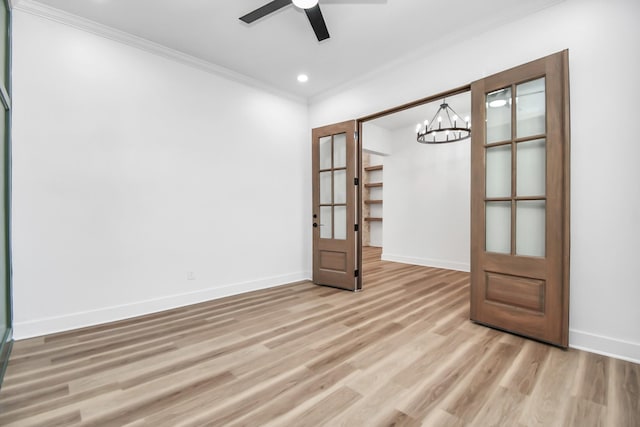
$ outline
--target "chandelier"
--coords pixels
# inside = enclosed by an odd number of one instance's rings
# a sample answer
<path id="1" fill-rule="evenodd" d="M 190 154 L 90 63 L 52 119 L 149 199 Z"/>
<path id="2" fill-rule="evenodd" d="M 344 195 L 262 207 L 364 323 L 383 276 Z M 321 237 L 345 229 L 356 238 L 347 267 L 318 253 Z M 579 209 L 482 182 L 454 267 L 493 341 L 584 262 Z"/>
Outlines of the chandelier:
<path id="1" fill-rule="evenodd" d="M 434 144 L 454 142 L 469 138 L 471 133 L 470 120 L 468 116 L 462 120 L 454 110 L 447 103 L 445 98 L 438 110 L 430 121 L 425 119 L 424 124 L 418 124 L 416 128 L 417 138 L 417 142 L 427 144 Z"/>

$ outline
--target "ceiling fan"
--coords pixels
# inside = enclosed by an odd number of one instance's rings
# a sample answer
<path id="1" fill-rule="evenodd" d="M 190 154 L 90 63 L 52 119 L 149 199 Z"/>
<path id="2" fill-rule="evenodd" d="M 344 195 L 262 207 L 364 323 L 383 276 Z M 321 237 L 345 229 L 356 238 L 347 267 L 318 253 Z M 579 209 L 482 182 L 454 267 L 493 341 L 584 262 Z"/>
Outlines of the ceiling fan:
<path id="1" fill-rule="evenodd" d="M 274 0 L 239 18 L 242 21 L 248 24 L 266 16 L 288 5 L 292 4 L 304 10 L 319 42 L 329 38 L 329 33 L 317 0 Z"/>

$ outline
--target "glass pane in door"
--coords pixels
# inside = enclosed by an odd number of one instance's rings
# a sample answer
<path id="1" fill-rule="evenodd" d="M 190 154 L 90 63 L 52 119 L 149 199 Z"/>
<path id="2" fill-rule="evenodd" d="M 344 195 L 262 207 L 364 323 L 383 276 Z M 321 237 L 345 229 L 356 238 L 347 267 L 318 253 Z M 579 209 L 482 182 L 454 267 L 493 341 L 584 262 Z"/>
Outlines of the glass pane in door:
<path id="1" fill-rule="evenodd" d="M 487 252 L 506 253 L 511 253 L 511 202 L 503 202 L 486 202 L 486 229 L 485 244 Z"/>
<path id="2" fill-rule="evenodd" d="M 511 140 L 511 88 L 505 88 L 486 94 L 486 144 L 503 141 Z"/>
<path id="3" fill-rule="evenodd" d="M 333 203 L 337 204 L 341 204 L 346 203 L 347 190 L 346 181 L 346 170 L 338 170 L 334 171 L 334 201 Z"/>
<path id="4" fill-rule="evenodd" d="M 511 197 L 511 145 L 505 145 L 503 146 L 491 147 L 486 149 L 486 197 Z"/>
<path id="5" fill-rule="evenodd" d="M 542 200 L 535 200 L 533 201 L 518 201 L 516 204 L 516 254 L 519 255 L 545 257 L 545 226 L 546 202 Z"/>
<path id="6" fill-rule="evenodd" d="M 347 237 L 347 206 L 334 206 L 334 239 L 345 240 Z"/>
<path id="7" fill-rule="evenodd" d="M 546 139 L 535 140 L 517 143 L 516 148 L 517 165 L 516 172 L 516 194 L 519 196 L 545 196 L 546 172 Z"/>
<path id="8" fill-rule="evenodd" d="M 330 239 L 333 237 L 332 214 L 332 206 L 324 206 L 320 208 L 320 221 L 319 225 L 320 229 L 320 238 Z"/>
<path id="9" fill-rule="evenodd" d="M 326 137 L 321 137 L 319 141 L 319 167 L 321 170 L 328 169 L 332 168 L 332 139 L 330 135 Z"/>
<path id="10" fill-rule="evenodd" d="M 546 123 L 545 86 L 545 77 L 517 85 L 516 90 L 516 97 L 517 107 L 516 111 L 517 125 L 517 137 L 520 138 L 529 136 L 545 134 Z"/>
<path id="11" fill-rule="evenodd" d="M 339 168 L 346 167 L 346 162 L 347 158 L 346 153 L 347 153 L 346 146 L 346 134 L 343 133 L 334 135 L 333 160 L 333 168 Z"/>
<path id="12" fill-rule="evenodd" d="M 325 172 L 321 172 L 320 175 L 319 186 L 320 184 L 320 204 L 332 204 L 332 171 L 327 171 Z"/>

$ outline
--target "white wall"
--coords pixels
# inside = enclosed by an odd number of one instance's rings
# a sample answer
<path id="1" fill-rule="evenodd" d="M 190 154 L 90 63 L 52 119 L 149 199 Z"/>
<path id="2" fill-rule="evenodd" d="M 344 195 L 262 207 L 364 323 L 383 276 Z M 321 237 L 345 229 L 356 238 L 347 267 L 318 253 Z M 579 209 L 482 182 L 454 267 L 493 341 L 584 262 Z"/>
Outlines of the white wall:
<path id="1" fill-rule="evenodd" d="M 640 44 L 640 3 L 636 0 L 569 0 L 521 20 L 501 26 L 458 43 L 444 44 L 442 50 L 424 54 L 384 72 L 368 76 L 350 88 L 313 100 L 311 107 L 311 127 L 357 118 L 468 83 L 485 76 L 567 48 L 570 52 L 571 118 L 572 135 L 571 160 L 571 270 L 570 345 L 633 360 L 640 362 L 640 279 L 636 268 L 640 253 L 640 193 L 637 188 L 640 177 L 637 161 L 640 157 L 640 146 L 632 129 L 622 130 L 613 137 L 606 123 L 634 123 L 640 115 L 640 106 L 636 98 L 640 91 L 640 57 L 637 52 Z"/>
<path id="2" fill-rule="evenodd" d="M 13 210 L 14 336 L 18 339 L 131 316 L 310 277 L 310 137 L 307 106 L 144 51 L 20 11 L 14 11 L 13 106 Z M 193 272 L 196 280 L 187 280 L 187 272 Z"/>
<path id="3" fill-rule="evenodd" d="M 393 154 L 385 158 L 383 252 L 381 257 L 385 260 L 466 271 L 470 268 L 470 139 L 450 144 L 434 145 L 417 144 L 414 128 L 410 126 L 393 131 L 391 135 Z"/>
<path id="4" fill-rule="evenodd" d="M 363 133 L 362 138 L 363 150 L 372 153 L 380 155 L 390 155 L 392 152 L 392 143 L 390 131 L 371 122 L 364 122 L 362 128 Z"/>

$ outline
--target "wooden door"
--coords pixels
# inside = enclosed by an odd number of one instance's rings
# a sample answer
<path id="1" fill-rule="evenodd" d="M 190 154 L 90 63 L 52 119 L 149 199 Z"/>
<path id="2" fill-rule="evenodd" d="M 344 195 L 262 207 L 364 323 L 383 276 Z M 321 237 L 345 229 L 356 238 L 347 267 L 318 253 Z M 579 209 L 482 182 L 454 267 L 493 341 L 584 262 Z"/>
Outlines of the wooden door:
<path id="1" fill-rule="evenodd" d="M 361 288 L 357 266 L 358 254 L 357 210 L 358 194 L 357 146 L 355 137 L 356 121 L 346 122 L 313 129 L 312 136 L 313 186 L 313 281 L 317 284 L 331 286 L 354 291 Z"/>
<path id="2" fill-rule="evenodd" d="M 472 97 L 471 268 L 471 319 L 480 323 L 564 347 L 568 346 L 569 270 L 569 128 L 568 51 L 564 51 L 471 83 Z"/>

